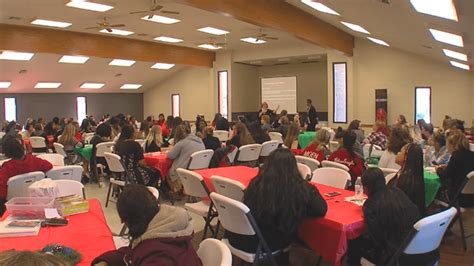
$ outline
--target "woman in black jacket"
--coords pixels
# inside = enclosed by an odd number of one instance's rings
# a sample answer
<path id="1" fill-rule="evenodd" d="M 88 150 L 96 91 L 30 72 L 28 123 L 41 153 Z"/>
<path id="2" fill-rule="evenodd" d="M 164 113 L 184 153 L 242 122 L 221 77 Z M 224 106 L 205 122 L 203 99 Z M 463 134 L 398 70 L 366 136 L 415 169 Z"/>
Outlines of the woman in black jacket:
<path id="1" fill-rule="evenodd" d="M 204 135 L 203 142 L 205 146 L 206 149 L 211 149 L 214 151 L 222 147 L 220 140 L 216 137 L 213 136 L 213 131 L 215 130 L 211 127 L 206 127 L 204 130 Z"/>
<path id="2" fill-rule="evenodd" d="M 303 180 L 298 170 L 295 157 L 289 149 L 278 149 L 271 153 L 268 159 L 258 174 L 250 183 L 245 193 L 244 202 L 250 209 L 270 249 L 274 251 L 286 248 L 291 243 L 297 239 L 298 229 L 301 223 L 305 217 L 321 217 L 325 215 L 327 210 L 327 204 L 320 194 L 316 187 Z M 240 235 L 229 232 L 225 233 L 232 246 L 245 251 L 255 253 L 258 243 L 257 236 Z"/>

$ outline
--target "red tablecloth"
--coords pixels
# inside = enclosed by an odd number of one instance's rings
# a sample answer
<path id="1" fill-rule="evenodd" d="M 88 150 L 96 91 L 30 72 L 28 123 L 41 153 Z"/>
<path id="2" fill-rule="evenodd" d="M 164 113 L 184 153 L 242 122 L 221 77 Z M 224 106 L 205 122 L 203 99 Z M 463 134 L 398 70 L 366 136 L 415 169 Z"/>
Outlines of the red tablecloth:
<path id="1" fill-rule="evenodd" d="M 34 251 L 39 250 L 49 244 L 61 244 L 73 248 L 82 254 L 82 261 L 77 265 L 90 265 L 93 259 L 104 252 L 115 249 L 111 231 L 108 226 L 101 208 L 100 203 L 95 199 L 89 200 L 90 206 L 90 211 L 86 213 L 68 216 L 69 224 L 65 226 L 41 228 L 38 236 L 28 237 L 4 238 L 0 240 L 0 251 L 13 249 L 20 250 L 30 250 Z M 6 212 L 2 219 L 6 218 L 7 214 Z"/>
<path id="2" fill-rule="evenodd" d="M 335 265 L 340 265 L 341 259 L 347 251 L 347 241 L 356 238 L 361 235 L 364 230 L 364 224 L 361 207 L 354 204 L 343 201 L 345 197 L 353 196 L 354 192 L 318 184 L 316 186 L 327 202 L 328 206 L 328 211 L 325 217 L 321 218 L 309 218 L 304 220 L 299 230 L 299 235 L 306 244 L 309 247 L 322 255 L 325 261 L 329 261 Z M 241 182 L 246 187 L 250 182 L 258 173 L 258 169 L 241 166 L 233 166 L 231 167 L 215 168 L 200 170 L 195 170 L 195 172 L 200 174 L 203 178 L 210 191 L 215 191 L 210 179 L 213 174 Z M 341 195 L 331 198 L 324 196 L 324 193 L 339 191 Z"/>
<path id="3" fill-rule="evenodd" d="M 160 152 L 155 152 L 153 153 L 145 153 L 144 156 L 145 161 L 147 165 L 159 171 L 160 171 L 162 178 L 166 177 L 172 165 L 173 161 L 167 158 L 167 157 L 166 153 Z"/>

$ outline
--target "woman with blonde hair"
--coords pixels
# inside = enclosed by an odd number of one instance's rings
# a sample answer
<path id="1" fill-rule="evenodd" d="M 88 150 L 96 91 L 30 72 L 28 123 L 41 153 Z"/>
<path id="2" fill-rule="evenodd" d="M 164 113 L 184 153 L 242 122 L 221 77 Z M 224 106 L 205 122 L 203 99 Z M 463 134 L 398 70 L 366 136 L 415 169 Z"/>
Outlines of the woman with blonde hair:
<path id="1" fill-rule="evenodd" d="M 317 134 L 312 143 L 304 149 L 303 153 L 303 157 L 304 156 L 318 160 L 320 162 L 327 159 L 330 155 L 331 153 L 328 147 L 330 140 L 331 134 L 328 130 L 324 129 L 320 129 L 317 133 Z"/>
<path id="2" fill-rule="evenodd" d="M 71 123 L 66 125 L 64 129 L 62 134 L 59 139 L 58 142 L 64 146 L 64 150 L 68 156 L 68 160 L 73 163 L 75 163 L 79 161 L 79 156 L 77 156 L 74 152 L 74 148 L 82 148 L 83 146 L 82 142 L 79 142 L 75 137 L 76 133 L 76 129 L 74 125 Z"/>
<path id="3" fill-rule="evenodd" d="M 161 126 L 155 125 L 154 125 L 149 132 L 146 138 L 145 147 L 145 152 L 157 152 L 161 151 L 161 147 L 163 143 L 163 140 Z"/>

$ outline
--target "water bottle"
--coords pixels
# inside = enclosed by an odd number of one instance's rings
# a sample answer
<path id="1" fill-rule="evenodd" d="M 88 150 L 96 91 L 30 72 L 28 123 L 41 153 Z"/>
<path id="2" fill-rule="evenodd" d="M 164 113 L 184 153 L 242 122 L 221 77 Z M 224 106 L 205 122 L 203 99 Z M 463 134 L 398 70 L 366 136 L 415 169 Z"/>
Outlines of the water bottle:
<path id="1" fill-rule="evenodd" d="M 361 179 L 361 177 L 359 176 L 356 181 L 355 184 L 355 199 L 360 200 L 362 200 L 364 196 L 363 191 L 363 187 Z"/>

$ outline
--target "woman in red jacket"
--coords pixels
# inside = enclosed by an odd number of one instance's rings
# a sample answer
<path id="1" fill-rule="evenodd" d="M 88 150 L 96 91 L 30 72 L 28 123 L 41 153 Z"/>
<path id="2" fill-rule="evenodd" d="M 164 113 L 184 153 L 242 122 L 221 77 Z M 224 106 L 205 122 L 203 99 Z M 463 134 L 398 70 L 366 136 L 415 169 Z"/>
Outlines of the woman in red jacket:
<path id="1" fill-rule="evenodd" d="M 143 266 L 152 265 L 201 266 L 202 264 L 192 245 L 193 231 L 194 231 L 192 219 L 188 213 L 182 208 L 168 205 L 158 205 L 157 200 L 147 188 L 146 186 L 135 184 L 129 184 L 120 195 L 117 202 L 117 208 L 120 218 L 128 227 L 131 240 L 129 246 L 121 248 L 117 250 L 107 252 L 94 259 L 91 265 L 99 265 L 97 266 L 110 265 L 118 266 L 125 265 L 139 265 Z"/>
<path id="2" fill-rule="evenodd" d="M 343 138 L 343 146 L 338 150 L 333 153 L 327 160 L 340 163 L 345 165 L 349 168 L 349 172 L 351 176 L 352 185 L 348 188 L 353 188 L 357 177 L 361 176 L 365 169 L 364 163 L 362 159 L 358 154 L 354 152 L 354 146 L 356 142 L 356 138 L 357 138 L 355 133 L 350 131 L 345 131 Z"/>
<path id="3" fill-rule="evenodd" d="M 6 157 L 10 159 L 9 161 L 5 162 L 0 170 L 0 217 L 5 210 L 5 205 L 7 194 L 7 183 L 10 178 L 14 176 L 36 171 L 41 171 L 45 172 L 50 170 L 53 167 L 51 163 L 47 161 L 25 153 L 25 148 L 21 139 L 14 136 L 6 136 L 3 142 L 3 151 Z"/>

